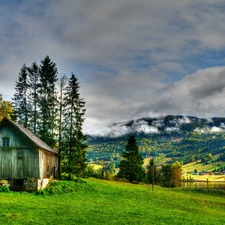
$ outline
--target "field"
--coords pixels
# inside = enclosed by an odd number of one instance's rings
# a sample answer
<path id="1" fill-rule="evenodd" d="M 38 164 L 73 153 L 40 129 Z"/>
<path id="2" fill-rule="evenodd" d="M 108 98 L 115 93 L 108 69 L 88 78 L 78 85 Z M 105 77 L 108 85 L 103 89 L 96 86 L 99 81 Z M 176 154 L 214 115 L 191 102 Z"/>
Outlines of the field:
<path id="1" fill-rule="evenodd" d="M 219 164 L 224 166 L 225 164 L 224 162 L 219 162 L 212 164 L 208 164 L 192 162 L 187 164 L 186 164 L 182 166 L 182 170 L 186 175 L 184 175 L 184 179 L 185 178 L 188 176 L 190 179 L 190 177 L 195 180 L 200 180 L 207 181 L 205 180 L 212 181 L 225 181 L 225 174 L 221 174 L 217 175 L 211 174 L 211 173 L 203 175 L 194 175 L 192 174 L 196 168 L 197 171 L 212 171 L 218 167 L 218 163 Z"/>
<path id="2" fill-rule="evenodd" d="M 159 187 L 155 187 L 155 191 L 153 193 L 151 186 L 141 184 L 137 185 L 128 183 L 101 180 L 90 178 L 84 183 L 78 185 L 75 192 L 62 194 L 46 195 L 36 195 L 33 193 L 19 192 L 0 193 L 0 224 L 39 224 L 99 224 L 197 224 L 223 224 L 225 221 L 225 199 L 224 195 L 213 195 L 209 193 L 193 192 L 181 189 L 168 189 Z M 63 185 L 70 187 L 70 182 L 64 182 Z M 55 190 L 62 191 L 60 184 Z"/>

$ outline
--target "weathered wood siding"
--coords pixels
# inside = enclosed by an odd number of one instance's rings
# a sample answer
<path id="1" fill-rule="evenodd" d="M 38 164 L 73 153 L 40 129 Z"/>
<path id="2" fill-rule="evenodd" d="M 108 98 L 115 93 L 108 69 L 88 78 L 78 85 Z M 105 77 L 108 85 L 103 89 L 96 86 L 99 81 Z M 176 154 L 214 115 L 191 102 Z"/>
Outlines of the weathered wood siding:
<path id="1" fill-rule="evenodd" d="M 44 150 L 40 150 L 39 152 L 40 164 L 40 176 L 41 180 L 43 178 L 58 177 L 58 159 L 57 155 L 54 154 Z"/>
<path id="2" fill-rule="evenodd" d="M 37 147 L 27 138 L 19 133 L 15 128 L 7 126 L 0 127 L 0 179 L 17 179 L 36 178 L 40 178 L 39 163 L 39 151 Z M 10 142 L 9 147 L 3 147 L 3 143 L 2 138 L 5 137 L 10 137 Z"/>

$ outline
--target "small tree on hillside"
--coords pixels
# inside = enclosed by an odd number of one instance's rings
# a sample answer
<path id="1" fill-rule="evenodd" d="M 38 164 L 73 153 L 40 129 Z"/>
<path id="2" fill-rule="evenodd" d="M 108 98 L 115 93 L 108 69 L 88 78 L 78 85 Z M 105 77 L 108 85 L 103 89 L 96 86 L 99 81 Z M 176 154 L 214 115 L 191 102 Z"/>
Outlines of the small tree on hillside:
<path id="1" fill-rule="evenodd" d="M 152 159 L 151 158 L 147 167 L 147 177 L 148 183 L 155 185 L 153 184 L 156 183 L 157 183 L 157 177 L 156 164 L 153 158 Z"/>
<path id="2" fill-rule="evenodd" d="M 126 147 L 126 149 L 121 155 L 123 159 L 121 161 L 119 166 L 120 168 L 120 170 L 118 174 L 118 177 L 127 179 L 128 180 L 131 182 L 139 182 L 143 180 L 144 173 L 143 162 L 143 157 L 140 155 L 136 141 L 136 139 L 134 135 L 132 135 L 128 140 Z"/>
<path id="3" fill-rule="evenodd" d="M 182 174 L 182 166 L 180 162 L 176 162 L 172 164 L 170 164 L 162 165 L 161 172 L 161 185 L 167 187 L 178 187 L 180 185 Z"/>

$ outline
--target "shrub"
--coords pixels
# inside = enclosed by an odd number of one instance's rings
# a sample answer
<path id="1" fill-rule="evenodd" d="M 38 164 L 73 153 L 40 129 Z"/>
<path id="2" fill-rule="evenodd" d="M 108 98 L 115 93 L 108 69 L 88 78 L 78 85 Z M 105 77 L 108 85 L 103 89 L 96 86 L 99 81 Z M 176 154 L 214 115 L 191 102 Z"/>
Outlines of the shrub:
<path id="1" fill-rule="evenodd" d="M 40 190 L 36 193 L 39 195 L 43 195 L 50 194 L 48 195 L 60 194 L 76 192 L 82 190 L 92 190 L 93 188 L 86 182 L 81 179 L 76 179 L 73 181 L 67 181 L 51 182 L 43 189 Z"/>
<path id="2" fill-rule="evenodd" d="M 9 187 L 5 185 L 4 186 L 0 186 L 0 192 L 10 192 Z"/>
<path id="3" fill-rule="evenodd" d="M 106 175 L 103 177 L 107 180 L 113 180 L 113 178 L 114 174 L 107 170 L 104 175 Z"/>

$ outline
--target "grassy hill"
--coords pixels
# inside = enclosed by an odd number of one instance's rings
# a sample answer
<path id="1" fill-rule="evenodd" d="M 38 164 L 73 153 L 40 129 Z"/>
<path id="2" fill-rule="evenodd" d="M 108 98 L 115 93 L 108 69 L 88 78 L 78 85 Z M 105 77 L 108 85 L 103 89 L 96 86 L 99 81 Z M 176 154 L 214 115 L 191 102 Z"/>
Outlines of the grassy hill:
<path id="1" fill-rule="evenodd" d="M 44 195 L 39 195 L 13 192 L 9 193 L 0 193 L 0 225 L 9 224 L 39 224 L 114 224 L 185 224 L 223 224 L 225 221 L 225 200 L 224 195 L 212 195 L 208 193 L 197 192 L 180 189 L 169 189 L 156 187 L 154 192 L 151 191 L 151 186 L 147 185 L 136 185 L 128 183 L 104 181 L 91 178 L 86 180 L 86 183 L 76 184 L 69 182 L 59 182 L 55 188 L 60 193 L 63 189 L 70 192 L 64 194 Z M 71 188 L 65 189 L 65 185 Z"/>

